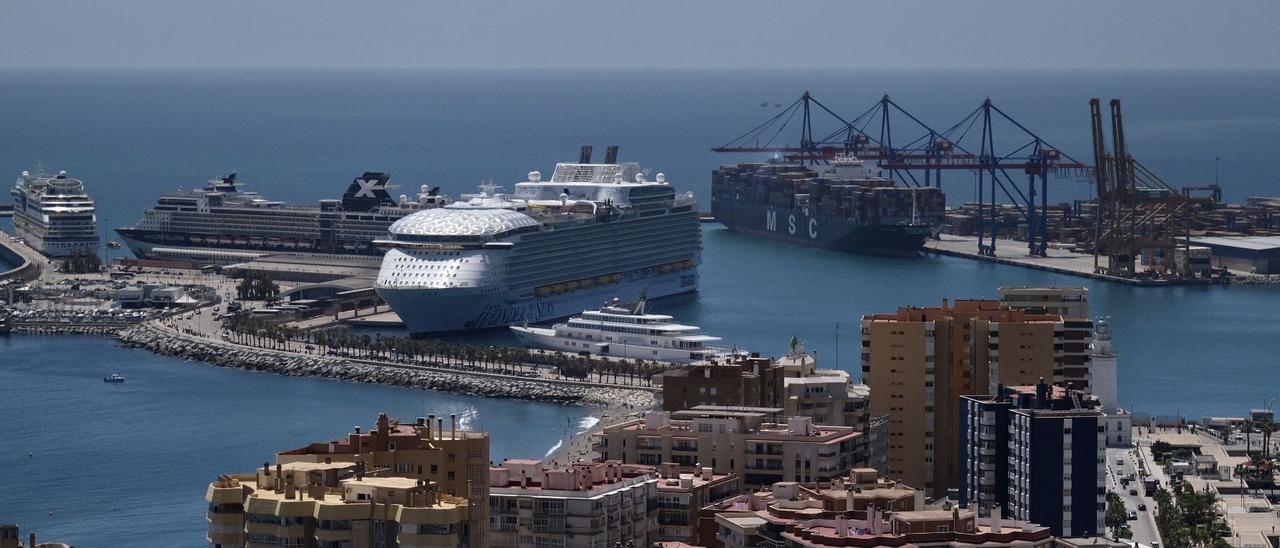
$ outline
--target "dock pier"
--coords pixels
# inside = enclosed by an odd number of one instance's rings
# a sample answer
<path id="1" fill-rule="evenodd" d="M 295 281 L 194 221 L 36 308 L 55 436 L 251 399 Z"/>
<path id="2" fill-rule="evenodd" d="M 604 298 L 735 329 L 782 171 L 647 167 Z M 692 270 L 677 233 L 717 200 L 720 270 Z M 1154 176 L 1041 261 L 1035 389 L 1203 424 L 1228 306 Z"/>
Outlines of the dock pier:
<path id="1" fill-rule="evenodd" d="M 1057 273 L 1137 286 L 1157 287 L 1179 285 L 1205 285 L 1213 282 L 1206 279 L 1162 279 L 1130 278 L 1097 273 L 1094 269 L 1094 258 L 1092 254 L 1075 253 L 1068 250 L 1049 247 L 1044 257 L 1027 255 L 1027 243 L 1014 240 L 998 239 L 995 243 L 996 251 L 1007 255 L 990 256 L 978 254 L 978 237 L 941 234 L 937 240 L 926 241 L 923 251 L 940 255 L 952 256 L 1048 271 Z"/>

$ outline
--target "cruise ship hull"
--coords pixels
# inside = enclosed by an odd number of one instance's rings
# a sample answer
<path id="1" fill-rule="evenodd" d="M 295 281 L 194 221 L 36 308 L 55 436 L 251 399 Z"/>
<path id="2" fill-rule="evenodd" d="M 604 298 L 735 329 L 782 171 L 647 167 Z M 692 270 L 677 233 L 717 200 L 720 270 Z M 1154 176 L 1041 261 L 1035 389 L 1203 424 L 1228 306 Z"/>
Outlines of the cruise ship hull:
<path id="1" fill-rule="evenodd" d="M 211 241 L 206 245 L 195 243 L 188 234 L 160 232 L 118 227 L 116 231 L 123 243 L 137 258 L 159 260 L 177 260 L 197 262 L 208 264 L 228 264 L 246 261 L 266 255 L 339 255 L 368 263 L 372 267 L 378 267 L 383 251 L 369 245 L 363 250 L 334 250 L 329 247 L 315 245 L 310 241 L 288 247 L 282 242 L 274 242 L 258 238 L 237 240 L 229 238 L 227 243 Z"/>
<path id="2" fill-rule="evenodd" d="M 840 251 L 883 256 L 916 256 L 926 240 L 934 234 L 934 228 L 926 224 L 859 224 L 846 219 L 807 212 L 803 209 L 756 205 L 717 199 L 713 201 L 713 213 L 716 219 L 731 230 L 786 242 Z"/>
<path id="3" fill-rule="evenodd" d="M 695 271 L 629 276 L 621 282 L 537 298 L 527 289 L 523 297 L 514 292 L 494 293 L 484 290 L 377 287 L 378 295 L 398 313 L 411 335 L 471 331 L 504 327 L 524 323 L 536 323 L 560 319 L 600 307 L 602 303 L 617 298 L 623 301 L 633 301 L 643 297 L 651 300 L 691 293 L 697 290 L 698 276 Z"/>

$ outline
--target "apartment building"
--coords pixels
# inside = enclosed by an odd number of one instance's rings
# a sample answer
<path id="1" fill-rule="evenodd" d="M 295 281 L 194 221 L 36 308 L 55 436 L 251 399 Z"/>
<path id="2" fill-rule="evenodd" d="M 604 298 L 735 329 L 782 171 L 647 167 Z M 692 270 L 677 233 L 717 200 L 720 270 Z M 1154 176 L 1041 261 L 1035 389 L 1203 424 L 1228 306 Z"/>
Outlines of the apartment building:
<path id="1" fill-rule="evenodd" d="M 757 491 L 726 499 L 703 508 L 699 513 L 697 544 L 711 548 L 718 548 L 725 545 L 773 546 L 783 544 L 781 533 L 794 524 L 808 520 L 841 517 L 865 519 L 870 508 L 884 512 L 923 509 L 924 499 L 922 492 L 897 482 L 884 479 L 872 468 L 857 468 L 847 476 L 828 483 L 812 483 L 778 482 L 765 491 Z"/>
<path id="2" fill-rule="evenodd" d="M 29 533 L 28 543 L 24 544 L 21 541 L 21 535 L 19 526 L 14 524 L 0 525 L 0 548 L 74 548 L 73 545 L 62 543 L 37 543 L 37 536 L 35 532 Z"/>
<path id="3" fill-rule="evenodd" d="M 658 465 L 666 462 L 676 463 L 682 470 L 693 471 L 709 466 L 715 474 L 735 474 L 743 478 L 743 485 L 749 488 L 771 485 L 779 481 L 819 482 L 839 477 L 854 467 L 866 467 L 869 459 L 865 435 L 853 427 L 817 425 L 808 417 L 781 418 L 782 408 L 747 408 L 708 406 L 698 406 L 688 410 L 675 412 L 653 411 L 642 418 L 609 426 L 593 438 L 593 448 L 605 460 L 615 459 L 630 464 Z"/>
<path id="4" fill-rule="evenodd" d="M 255 475 L 221 476 L 207 488 L 209 530 L 206 539 L 211 547 L 293 546 L 311 548 L 356 548 L 474 546 L 469 525 L 467 499 L 443 494 L 434 483 L 403 477 L 366 475 L 365 463 L 320 463 L 295 462 L 287 464 L 265 465 Z M 377 475 L 390 473 L 389 468 L 369 470 Z"/>
<path id="5" fill-rule="evenodd" d="M 770 358 L 761 358 L 757 352 L 744 356 L 695 364 L 686 367 L 671 369 L 657 376 L 657 380 L 662 386 L 660 408 L 667 411 L 679 411 L 702 405 L 753 407 L 781 407 L 782 380 L 784 373 Z"/>
<path id="6" fill-rule="evenodd" d="M 933 496 L 942 496 L 959 485 L 958 453 L 959 395 L 993 392 L 996 385 L 1034 384 L 1040 378 L 1061 380 L 1063 322 L 1060 316 L 1011 309 L 996 300 L 961 300 L 951 304 L 945 299 L 939 307 L 902 308 L 892 314 L 873 314 L 862 317 L 862 375 L 871 392 L 870 412 L 872 416 L 888 415 L 887 475 L 924 489 Z"/>
<path id="7" fill-rule="evenodd" d="M 735 474 L 715 474 L 710 467 L 703 467 L 695 473 L 681 472 L 675 463 L 664 463 L 657 468 L 659 474 L 658 491 L 658 529 L 656 540 L 660 542 L 684 542 L 693 541 L 697 535 L 699 511 L 703 508 L 739 494 L 742 489 L 741 478 Z"/>
<path id="8" fill-rule="evenodd" d="M 960 503 L 984 514 L 1004 515 L 1041 524 L 1049 528 L 1055 536 L 1086 537 L 1104 533 L 1106 427 L 1097 400 L 1079 391 L 1069 390 L 1042 382 L 1032 386 L 1003 387 L 996 395 L 962 396 L 961 476 Z"/>
<path id="9" fill-rule="evenodd" d="M 1093 374 L 1090 347 L 1093 340 L 1094 324 L 1089 314 L 1088 301 L 1088 289 L 1083 287 L 1047 288 L 1023 287 L 1004 287 L 997 290 L 1001 302 L 1010 308 L 1036 313 L 1061 316 L 1063 320 L 1063 350 L 1061 379 L 1056 380 L 1070 389 L 1087 390 L 1091 387 Z"/>
<path id="10" fill-rule="evenodd" d="M 488 470 L 491 522 L 488 546 L 496 548 L 556 547 L 575 548 L 602 548 L 616 546 L 648 546 L 658 533 L 659 479 L 651 467 L 628 466 L 618 462 L 580 463 L 561 469 L 544 468 L 539 460 L 508 460 Z"/>
<path id="11" fill-rule="evenodd" d="M 469 501 L 469 529 L 472 540 L 479 546 L 485 545 L 488 528 L 488 497 L 489 439 L 486 433 L 460 430 L 456 416 L 450 415 L 447 428 L 443 416 L 418 417 L 413 423 L 404 423 L 380 413 L 373 429 L 366 431 L 357 426 L 346 437 L 326 442 L 313 443 L 303 447 L 278 453 L 275 460 L 282 464 L 305 462 L 314 463 L 364 462 L 367 467 L 388 469 L 393 475 L 431 482 L 444 494 L 462 497 Z"/>
<path id="12" fill-rule="evenodd" d="M 995 518 L 978 518 L 973 511 L 953 508 L 949 510 L 923 510 L 892 513 L 874 516 L 870 520 L 832 519 L 816 519 L 794 525 L 782 534 L 783 544 L 789 548 L 909 546 L 923 548 L 965 548 L 976 546 L 987 548 L 1051 548 L 1056 541 L 1048 529 L 1033 523 Z"/>

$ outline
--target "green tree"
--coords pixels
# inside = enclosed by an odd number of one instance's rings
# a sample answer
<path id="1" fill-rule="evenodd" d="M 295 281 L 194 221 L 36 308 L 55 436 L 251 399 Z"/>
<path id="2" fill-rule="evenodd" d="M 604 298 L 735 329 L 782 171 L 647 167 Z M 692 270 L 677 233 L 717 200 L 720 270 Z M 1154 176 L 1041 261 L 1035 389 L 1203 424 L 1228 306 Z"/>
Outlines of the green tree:
<path id="1" fill-rule="evenodd" d="M 1106 503 L 1105 524 L 1111 530 L 1113 538 L 1117 539 L 1128 538 L 1132 538 L 1132 532 L 1128 524 L 1128 519 L 1127 510 L 1123 500 L 1118 494 L 1112 491 L 1108 491 L 1106 497 Z"/>

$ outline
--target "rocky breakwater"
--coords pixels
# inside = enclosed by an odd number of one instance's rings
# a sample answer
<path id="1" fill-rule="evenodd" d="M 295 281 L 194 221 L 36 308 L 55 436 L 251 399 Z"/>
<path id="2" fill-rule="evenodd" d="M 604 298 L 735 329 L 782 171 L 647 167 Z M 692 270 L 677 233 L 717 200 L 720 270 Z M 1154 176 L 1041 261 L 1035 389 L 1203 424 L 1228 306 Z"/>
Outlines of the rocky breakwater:
<path id="1" fill-rule="evenodd" d="M 291 376 L 311 376 L 343 381 L 373 383 L 402 387 L 444 391 L 469 395 L 569 404 L 610 406 L 629 405 L 639 408 L 651 406 L 653 395 L 647 391 L 597 387 L 581 384 L 536 381 L 514 377 L 501 377 L 394 364 L 373 364 L 368 362 L 255 348 L 178 333 L 149 322 L 117 333 L 117 339 L 125 347 L 147 349 L 160 354 L 207 363 L 217 366 L 274 373 Z"/>

